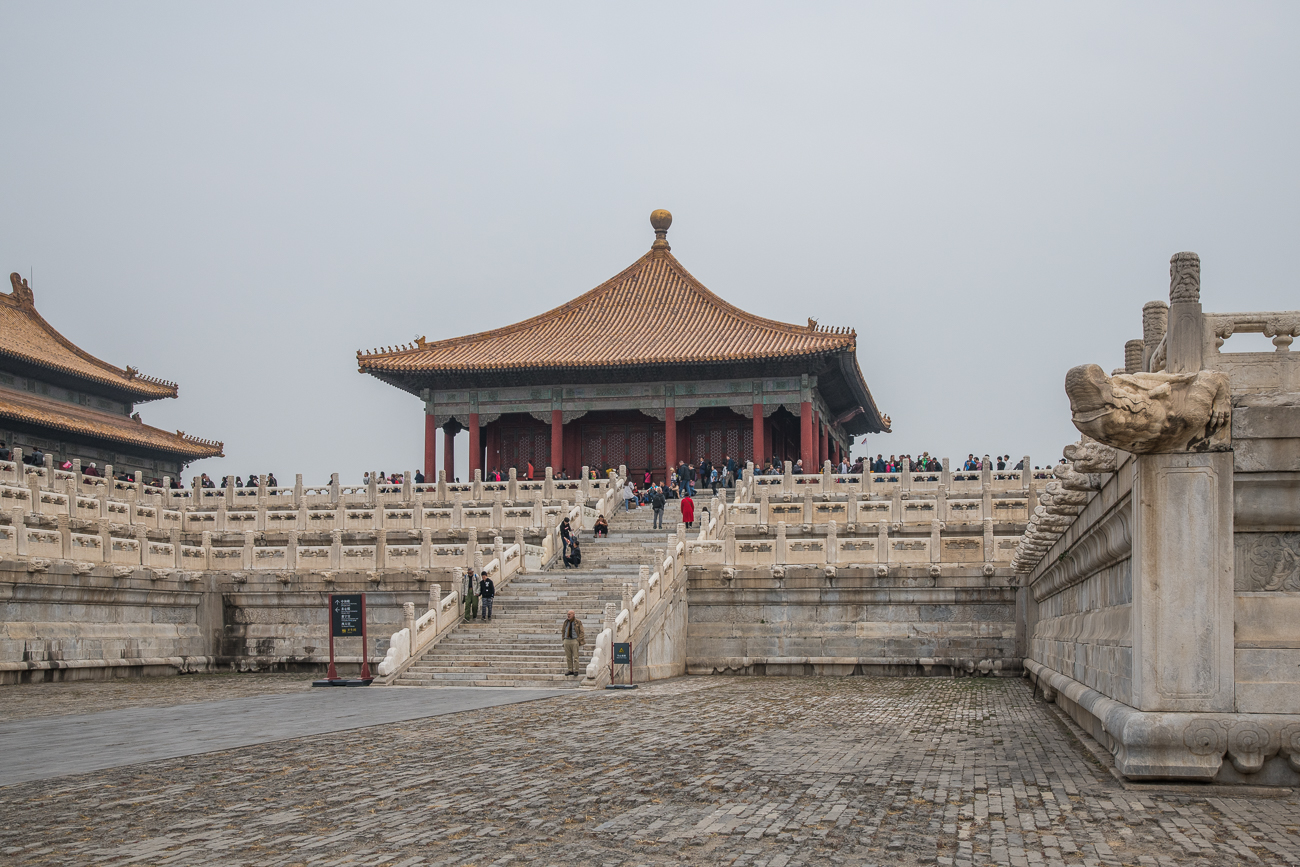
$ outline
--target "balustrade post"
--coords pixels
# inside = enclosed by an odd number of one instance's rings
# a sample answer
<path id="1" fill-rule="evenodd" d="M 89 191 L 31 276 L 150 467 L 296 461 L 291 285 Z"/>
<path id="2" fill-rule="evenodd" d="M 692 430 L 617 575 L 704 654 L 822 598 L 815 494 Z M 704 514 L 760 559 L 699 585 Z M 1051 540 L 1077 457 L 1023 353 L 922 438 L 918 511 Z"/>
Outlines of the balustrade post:
<path id="1" fill-rule="evenodd" d="M 815 523 L 815 518 L 812 494 L 811 490 L 805 488 L 801 512 L 802 514 L 802 519 L 801 523 L 811 526 Z"/>
<path id="2" fill-rule="evenodd" d="M 985 482 L 982 486 L 981 518 L 991 518 L 993 513 L 992 504 L 991 483 Z"/>
<path id="3" fill-rule="evenodd" d="M 579 490 L 584 500 L 591 496 L 591 485 L 589 467 L 584 465 L 581 469 L 579 484 Z"/>
<path id="4" fill-rule="evenodd" d="M 289 530 L 286 545 L 286 568 L 292 571 L 296 571 L 298 566 L 298 554 L 297 550 L 299 541 L 298 530 Z"/>
<path id="5" fill-rule="evenodd" d="M 906 459 L 901 459 L 900 486 L 903 491 L 910 491 L 912 486 L 912 476 L 910 468 L 910 460 Z"/>
<path id="6" fill-rule="evenodd" d="M 180 569 L 184 567 L 183 556 L 183 551 L 181 537 L 181 529 L 172 527 L 169 531 L 170 542 L 173 548 L 174 560 L 174 567 Z"/>
<path id="7" fill-rule="evenodd" d="M 203 531 L 201 534 L 201 543 L 202 553 L 201 560 L 204 571 L 209 570 L 213 567 L 211 554 L 212 550 L 212 531 Z"/>
<path id="8" fill-rule="evenodd" d="M 504 577 L 504 571 L 505 563 L 503 539 L 500 535 L 493 536 L 493 556 L 498 562 L 498 578 Z"/>
<path id="9" fill-rule="evenodd" d="M 992 467 L 990 462 L 986 461 L 983 464 L 981 472 L 981 484 L 986 487 L 992 483 Z"/>
<path id="10" fill-rule="evenodd" d="M 255 532 L 251 531 L 243 531 L 243 547 L 242 568 L 246 569 L 250 569 L 254 568 L 255 558 Z"/>
<path id="11" fill-rule="evenodd" d="M 520 574 L 526 572 L 526 565 L 525 550 L 526 546 L 523 528 L 516 526 L 514 536 L 514 542 L 518 549 L 518 563 L 517 570 Z"/>
<path id="12" fill-rule="evenodd" d="M 942 554 L 941 547 L 941 532 L 946 526 L 942 521 L 935 519 L 930 522 L 930 562 L 935 563 L 940 563 Z"/>
<path id="13" fill-rule="evenodd" d="M 441 585 L 438 583 L 434 583 L 429 586 L 428 597 L 428 610 L 437 611 L 441 598 Z M 437 621 L 437 613 L 432 619 L 436 631 Z"/>
<path id="14" fill-rule="evenodd" d="M 332 473 L 329 486 L 329 495 L 331 504 L 339 504 L 341 495 L 341 487 L 338 473 Z"/>
<path id="15" fill-rule="evenodd" d="M 793 488 L 793 462 L 786 460 L 783 464 L 782 487 L 782 492 L 787 494 L 791 492 Z"/>
<path id="16" fill-rule="evenodd" d="M 60 536 L 61 548 L 61 558 L 67 560 L 72 558 L 72 536 L 69 516 L 60 514 L 56 519 L 58 532 Z"/>
<path id="17" fill-rule="evenodd" d="M 492 515 L 491 519 L 493 528 L 499 531 L 504 528 L 504 518 L 503 507 L 500 489 L 494 489 L 493 494 Z"/>
<path id="18" fill-rule="evenodd" d="M 508 476 L 507 499 L 513 503 L 518 500 L 518 486 L 517 469 L 514 467 L 509 468 Z"/>
<path id="19" fill-rule="evenodd" d="M 1022 489 L 1027 491 L 1030 487 L 1033 475 L 1029 455 L 1024 455 L 1022 462 L 1021 485 Z"/>
<path id="20" fill-rule="evenodd" d="M 432 532 L 432 528 L 422 528 L 420 545 L 419 564 L 419 568 L 432 568 L 431 558 Z"/>
<path id="21" fill-rule="evenodd" d="M 403 503 L 409 503 L 413 500 L 412 475 L 410 471 L 404 471 L 401 489 L 401 497 Z"/>
<path id="22" fill-rule="evenodd" d="M 768 525 L 770 522 L 770 495 L 765 485 L 760 493 L 760 506 L 758 523 L 762 525 Z"/>
<path id="23" fill-rule="evenodd" d="M 903 522 L 904 516 L 902 502 L 902 490 L 896 487 L 891 493 L 891 520 L 895 522 Z"/>
<path id="24" fill-rule="evenodd" d="M 627 583 L 623 583 L 622 588 L 622 608 L 627 611 L 628 615 L 627 624 L 629 639 L 633 632 L 634 624 L 633 600 L 636 590 L 635 584 Z"/>
<path id="25" fill-rule="evenodd" d="M 551 500 L 554 496 L 554 485 L 553 468 L 548 466 L 545 472 L 545 476 L 543 484 L 542 498 L 545 500 Z"/>
<path id="26" fill-rule="evenodd" d="M 476 559 L 478 555 L 477 528 L 470 527 L 466 532 L 466 560 L 465 564 L 467 568 L 475 569 L 475 571 L 481 571 L 481 565 L 476 569 Z"/>
<path id="27" fill-rule="evenodd" d="M 463 529 L 463 506 L 461 492 L 456 492 L 454 496 L 454 501 L 452 509 L 451 523 L 452 529 Z"/>
<path id="28" fill-rule="evenodd" d="M 473 469 L 473 474 L 471 490 L 471 500 L 477 502 L 483 499 L 483 469 Z"/>
<path id="29" fill-rule="evenodd" d="M 777 522 L 775 549 L 775 561 L 777 565 L 785 565 L 788 559 L 788 545 L 786 525 L 784 521 Z"/>
<path id="30" fill-rule="evenodd" d="M 950 459 L 946 457 L 942 459 L 941 483 L 949 489 L 951 489 L 952 483 L 950 464 Z"/>
<path id="31" fill-rule="evenodd" d="M 296 529 L 303 531 L 308 530 L 309 518 L 309 510 L 305 503 L 301 503 L 297 506 L 296 515 Z"/>
<path id="32" fill-rule="evenodd" d="M 403 621 L 404 627 L 408 632 L 408 648 L 412 656 L 416 649 L 415 643 L 416 635 L 416 628 L 415 624 L 416 620 L 414 603 L 403 603 Z"/>
<path id="33" fill-rule="evenodd" d="M 30 511 L 35 514 L 42 514 L 40 478 L 37 474 L 33 473 L 28 475 L 26 480 L 30 499 Z"/>
<path id="34" fill-rule="evenodd" d="M 825 555 L 826 563 L 832 565 L 838 563 L 838 550 L 837 521 L 831 520 L 827 526 L 827 530 Z"/>
<path id="35" fill-rule="evenodd" d="M 993 518 L 986 516 L 982 522 L 983 538 L 983 558 L 986 563 L 995 559 Z"/>
<path id="36" fill-rule="evenodd" d="M 343 533 L 341 529 L 332 529 L 330 532 L 331 545 L 330 564 L 331 569 L 336 570 L 340 569 L 342 565 L 342 535 Z"/>
<path id="37" fill-rule="evenodd" d="M 295 474 L 295 480 L 293 490 L 293 505 L 297 508 L 303 505 L 304 495 L 304 487 L 302 473 Z"/>
<path id="38" fill-rule="evenodd" d="M 822 469 L 822 492 L 826 494 L 834 491 L 834 482 L 832 461 L 828 459 L 824 461 Z"/>
<path id="39" fill-rule="evenodd" d="M 863 471 L 860 480 L 860 491 L 869 496 L 872 492 L 873 481 L 872 476 L 870 455 L 865 455 L 863 462 Z"/>
<path id="40" fill-rule="evenodd" d="M 877 522 L 877 563 L 886 565 L 889 561 L 889 539 L 888 524 L 884 521 Z"/>
<path id="41" fill-rule="evenodd" d="M 950 519 L 947 497 L 947 487 L 941 483 L 938 487 L 936 495 L 936 513 L 935 517 L 939 520 L 946 521 Z"/>
<path id="42" fill-rule="evenodd" d="M 437 470 L 437 485 L 435 495 L 437 503 L 444 503 L 448 502 L 448 493 L 446 475 L 446 470 Z"/>
<path id="43" fill-rule="evenodd" d="M 132 528 L 136 539 L 139 557 L 139 564 L 143 567 L 150 567 L 149 544 L 147 529 L 143 526 L 136 526 Z"/>
<path id="44" fill-rule="evenodd" d="M 376 474 L 372 472 L 370 476 L 366 489 L 366 499 L 368 504 L 379 504 L 378 480 Z"/>
<path id="45" fill-rule="evenodd" d="M 375 569 L 381 569 L 386 568 L 387 564 L 387 530 L 382 528 L 374 530 L 375 542 Z"/>
<path id="46" fill-rule="evenodd" d="M 111 522 L 104 521 L 99 524 L 99 533 L 101 540 L 101 546 L 103 553 L 103 562 L 110 563 L 113 561 L 113 550 L 112 546 L 113 538 L 111 534 Z"/>
<path id="47" fill-rule="evenodd" d="M 735 527 L 731 523 L 725 526 L 724 535 L 724 563 L 728 566 L 734 566 L 736 563 L 736 550 Z"/>

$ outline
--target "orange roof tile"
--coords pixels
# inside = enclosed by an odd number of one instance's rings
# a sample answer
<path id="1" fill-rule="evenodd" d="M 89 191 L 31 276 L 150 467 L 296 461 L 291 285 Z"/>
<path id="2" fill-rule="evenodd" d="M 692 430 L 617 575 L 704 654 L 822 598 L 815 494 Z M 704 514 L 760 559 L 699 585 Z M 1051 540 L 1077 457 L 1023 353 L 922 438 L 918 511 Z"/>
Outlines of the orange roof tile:
<path id="1" fill-rule="evenodd" d="M 185 461 L 224 456 L 223 444 L 188 436 L 182 432 L 170 433 L 128 418 L 11 390 L 0 388 L 0 417 L 78 435 L 157 450 L 182 457 Z"/>
<path id="2" fill-rule="evenodd" d="M 568 303 L 520 323 L 477 334 L 379 351 L 357 353 L 360 371 L 368 373 L 501 369 L 618 367 L 699 362 L 720 362 L 797 357 L 856 350 L 856 334 L 850 329 L 830 329 L 787 324 L 752 315 L 724 301 L 697 281 L 669 251 L 666 243 L 657 246 L 618 275 Z"/>
<path id="3" fill-rule="evenodd" d="M 73 344 L 47 323 L 35 309 L 32 289 L 17 273 L 10 275 L 13 292 L 6 294 L 0 292 L 0 354 L 129 393 L 137 402 L 177 396 L 177 384 L 141 375 L 132 368 L 120 369 L 93 356 Z"/>

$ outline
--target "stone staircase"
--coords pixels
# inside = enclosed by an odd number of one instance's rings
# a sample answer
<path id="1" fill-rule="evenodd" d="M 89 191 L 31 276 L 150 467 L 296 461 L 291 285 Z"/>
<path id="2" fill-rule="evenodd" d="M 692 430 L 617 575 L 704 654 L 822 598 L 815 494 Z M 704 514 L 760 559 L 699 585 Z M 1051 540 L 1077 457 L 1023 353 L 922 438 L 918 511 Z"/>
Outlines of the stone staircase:
<path id="1" fill-rule="evenodd" d="M 489 622 L 475 621 L 462 623 L 410 665 L 397 679 L 395 685 L 517 686 L 577 689 L 603 621 L 605 603 L 621 603 L 623 583 L 636 583 L 640 565 L 653 563 L 653 551 L 668 547 L 667 534 L 674 533 L 681 515 L 675 501 L 668 501 L 662 530 L 653 530 L 652 510 L 646 507 L 627 513 L 621 509 L 611 517 L 609 538 L 593 539 L 589 531 L 580 536 L 584 560 L 578 569 L 566 569 L 559 563 L 548 571 L 518 575 L 496 596 L 493 619 Z M 575 610 L 583 622 L 587 640 L 582 652 L 580 677 L 566 677 L 559 628 L 569 609 Z"/>

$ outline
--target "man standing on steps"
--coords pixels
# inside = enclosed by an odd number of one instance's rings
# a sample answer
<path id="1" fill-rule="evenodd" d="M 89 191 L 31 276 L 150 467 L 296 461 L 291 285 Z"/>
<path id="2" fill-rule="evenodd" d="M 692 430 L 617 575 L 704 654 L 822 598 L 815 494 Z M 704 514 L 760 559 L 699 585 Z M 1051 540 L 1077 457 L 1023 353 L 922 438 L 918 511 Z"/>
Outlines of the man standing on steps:
<path id="1" fill-rule="evenodd" d="M 480 580 L 473 570 L 469 570 L 466 575 L 464 586 L 464 620 L 474 620 L 478 617 Z"/>
<path id="2" fill-rule="evenodd" d="M 577 619 L 575 610 L 569 610 L 566 617 L 561 626 L 562 641 L 566 658 L 566 676 L 578 676 L 580 649 L 585 642 L 584 628 L 581 620 Z"/>
<path id="3" fill-rule="evenodd" d="M 653 529 L 662 529 L 663 521 L 663 516 L 666 500 L 662 487 L 658 485 L 654 485 L 651 490 L 650 498 L 653 512 Z"/>
<path id="4" fill-rule="evenodd" d="M 479 590 L 481 599 L 482 613 L 481 617 L 483 621 L 490 621 L 492 616 L 492 611 L 495 592 L 495 586 L 493 580 L 485 575 L 480 581 Z"/>

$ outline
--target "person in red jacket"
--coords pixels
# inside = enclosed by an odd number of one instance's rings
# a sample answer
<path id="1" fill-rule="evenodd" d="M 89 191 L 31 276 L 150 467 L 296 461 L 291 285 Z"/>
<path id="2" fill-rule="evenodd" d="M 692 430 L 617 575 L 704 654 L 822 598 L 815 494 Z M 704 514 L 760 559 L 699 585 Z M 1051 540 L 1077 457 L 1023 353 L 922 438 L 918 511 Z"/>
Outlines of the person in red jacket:
<path id="1" fill-rule="evenodd" d="M 687 528 L 692 528 L 694 519 L 694 505 L 693 500 L 687 492 L 682 498 L 680 502 L 681 517 Z"/>

